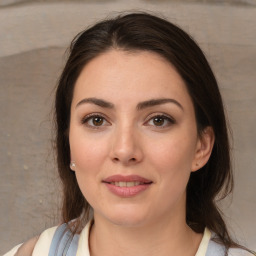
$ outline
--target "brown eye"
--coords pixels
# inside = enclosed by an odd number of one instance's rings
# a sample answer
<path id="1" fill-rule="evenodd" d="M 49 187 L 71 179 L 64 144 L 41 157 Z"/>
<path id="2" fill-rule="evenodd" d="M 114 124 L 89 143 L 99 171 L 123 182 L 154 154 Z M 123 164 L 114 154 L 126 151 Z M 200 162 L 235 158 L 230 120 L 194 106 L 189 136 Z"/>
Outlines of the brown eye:
<path id="1" fill-rule="evenodd" d="M 104 120 L 102 117 L 93 117 L 92 120 L 93 125 L 96 126 L 101 126 L 103 124 Z"/>
<path id="2" fill-rule="evenodd" d="M 154 119 L 153 117 L 153 122 L 155 126 L 162 126 L 164 124 L 165 120 L 163 117 L 155 117 Z"/>
<path id="3" fill-rule="evenodd" d="M 101 128 L 101 127 L 110 125 L 110 124 L 103 116 L 95 114 L 91 114 L 93 115 L 89 115 L 82 119 L 81 122 L 83 124 L 90 128 L 95 128 L 93 129 Z"/>
<path id="4" fill-rule="evenodd" d="M 175 120 L 172 118 L 168 116 L 164 115 L 155 115 L 157 116 L 153 116 L 146 124 L 150 126 L 162 128 L 166 128 L 172 125 L 173 124 L 175 124 Z"/>

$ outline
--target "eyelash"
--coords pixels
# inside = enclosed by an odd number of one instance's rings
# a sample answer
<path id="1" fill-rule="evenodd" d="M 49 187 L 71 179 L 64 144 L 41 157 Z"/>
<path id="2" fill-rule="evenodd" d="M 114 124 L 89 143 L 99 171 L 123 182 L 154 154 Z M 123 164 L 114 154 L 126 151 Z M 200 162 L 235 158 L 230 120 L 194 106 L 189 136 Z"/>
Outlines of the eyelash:
<path id="1" fill-rule="evenodd" d="M 104 115 L 95 113 L 93 113 L 84 117 L 81 121 L 82 124 L 85 125 L 90 128 L 95 129 L 99 129 L 104 125 L 97 126 L 88 124 L 89 121 L 93 120 L 93 118 L 99 118 L 103 120 L 103 122 L 105 122 L 109 123 Z M 150 122 L 152 119 L 152 121 L 157 118 L 163 119 L 163 120 L 168 122 L 168 124 L 163 126 L 152 125 L 153 126 L 162 129 L 170 126 L 171 125 L 176 123 L 176 122 L 173 118 L 168 115 L 161 114 L 157 114 L 152 116 L 143 124 L 146 124 Z M 150 126 L 152 126 L 151 125 L 147 125 Z"/>
<path id="2" fill-rule="evenodd" d="M 155 120 L 153 119 L 159 118 L 164 120 L 165 123 L 167 120 L 168 124 L 163 126 L 152 125 L 152 126 L 162 129 L 170 126 L 171 125 L 175 124 L 176 122 L 173 118 L 168 115 L 161 114 L 157 114 L 152 116 L 145 122 L 148 123 L 152 120 L 153 121 Z"/>
<path id="3" fill-rule="evenodd" d="M 94 129 L 98 129 L 102 126 L 96 126 L 90 125 L 87 123 L 91 120 L 93 120 L 93 118 L 99 118 L 103 119 L 103 122 L 107 122 L 109 123 L 104 115 L 95 113 L 91 113 L 93 114 L 90 114 L 84 117 L 81 121 L 81 123 L 89 127 L 90 128 Z"/>

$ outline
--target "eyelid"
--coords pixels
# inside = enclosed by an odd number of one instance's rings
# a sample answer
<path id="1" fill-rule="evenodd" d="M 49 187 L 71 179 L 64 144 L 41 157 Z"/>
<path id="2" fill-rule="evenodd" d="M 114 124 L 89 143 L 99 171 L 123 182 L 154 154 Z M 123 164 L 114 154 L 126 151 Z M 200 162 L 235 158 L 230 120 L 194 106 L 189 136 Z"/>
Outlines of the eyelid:
<path id="1" fill-rule="evenodd" d="M 169 121 L 171 124 L 175 124 L 176 122 L 176 121 L 173 117 L 168 114 L 164 113 L 153 113 L 151 114 L 147 117 L 147 118 L 145 123 L 143 124 L 146 124 L 151 120 L 156 117 L 160 117 L 164 118 L 164 119 Z M 164 128 L 168 126 L 166 126 L 160 126 L 157 128 Z M 156 125 L 155 127 L 157 127 Z"/>
<path id="2" fill-rule="evenodd" d="M 90 119 L 94 117 L 98 117 L 102 118 L 109 124 L 111 124 L 107 117 L 104 114 L 96 112 L 95 113 L 91 113 L 85 116 L 81 119 L 81 124 L 94 129 L 98 129 L 104 126 L 105 126 L 107 125 L 97 126 L 99 127 L 95 126 L 89 125 L 87 123 Z"/>
<path id="3" fill-rule="evenodd" d="M 103 113 L 95 112 L 96 113 L 91 113 L 87 115 L 84 116 L 81 120 L 81 124 L 93 129 L 99 129 L 105 126 L 107 126 L 111 125 L 111 122 L 109 120 Z M 144 125 L 147 125 L 147 123 L 154 118 L 159 117 L 163 118 L 168 121 L 169 121 L 169 125 L 159 126 L 155 125 L 148 125 L 149 126 L 153 126 L 159 128 L 164 128 L 168 127 L 172 124 L 176 124 L 176 120 L 170 115 L 162 112 L 158 113 L 152 113 L 148 115 L 145 122 L 144 121 Z M 92 117 L 99 117 L 104 119 L 104 121 L 108 123 L 108 124 L 97 126 L 89 125 L 88 122 Z"/>

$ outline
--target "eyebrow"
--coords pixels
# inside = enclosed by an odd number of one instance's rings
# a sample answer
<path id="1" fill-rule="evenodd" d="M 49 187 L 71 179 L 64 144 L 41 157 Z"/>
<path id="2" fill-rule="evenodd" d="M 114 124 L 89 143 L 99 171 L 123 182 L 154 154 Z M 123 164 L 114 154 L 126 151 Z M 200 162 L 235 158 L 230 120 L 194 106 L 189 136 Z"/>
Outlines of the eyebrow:
<path id="1" fill-rule="evenodd" d="M 152 99 L 139 103 L 138 102 L 137 108 L 138 110 L 142 110 L 146 108 L 155 106 L 164 104 L 169 103 L 173 103 L 179 107 L 180 109 L 184 110 L 182 105 L 177 101 L 175 99 L 167 98 L 161 98 L 159 99 Z"/>
<path id="2" fill-rule="evenodd" d="M 138 103 L 136 109 L 139 110 L 143 110 L 143 109 L 151 107 L 168 103 L 172 103 L 179 107 L 180 109 L 184 110 L 182 105 L 177 101 L 175 99 L 167 98 L 161 98 L 159 99 L 152 99 Z M 82 99 L 76 106 L 76 108 L 81 105 L 87 103 L 89 103 L 94 104 L 103 108 L 113 109 L 114 108 L 114 104 L 111 103 L 102 99 L 96 98 L 84 98 L 86 99 Z"/>
<path id="3" fill-rule="evenodd" d="M 111 103 L 101 99 L 95 98 L 86 98 L 82 100 L 76 105 L 76 108 L 81 105 L 87 103 L 91 103 L 101 107 L 106 108 L 112 109 L 114 108 L 114 104 Z"/>

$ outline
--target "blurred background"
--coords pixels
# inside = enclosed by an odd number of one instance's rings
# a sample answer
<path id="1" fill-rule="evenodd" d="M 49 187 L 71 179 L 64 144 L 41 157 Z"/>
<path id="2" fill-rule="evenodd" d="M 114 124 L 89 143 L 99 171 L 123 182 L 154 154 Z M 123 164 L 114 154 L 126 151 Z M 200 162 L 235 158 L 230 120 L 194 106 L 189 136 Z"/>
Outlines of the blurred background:
<path id="1" fill-rule="evenodd" d="M 204 50 L 219 82 L 233 134 L 233 160 L 235 175 L 235 188 L 233 196 L 224 201 L 221 205 L 232 233 L 241 242 L 256 251 L 256 130 L 256 0 L 126 0 L 69 0 L 29 0 L 0 0 L 0 150 L 0 255 L 18 244 L 39 233 L 46 228 L 59 223 L 58 210 L 60 198 L 59 194 L 60 190 L 54 160 L 54 152 L 52 148 L 53 129 L 51 112 L 55 85 L 66 58 L 65 51 L 73 37 L 79 32 L 99 20 L 122 11 L 147 11 L 164 16 L 190 33 Z"/>

